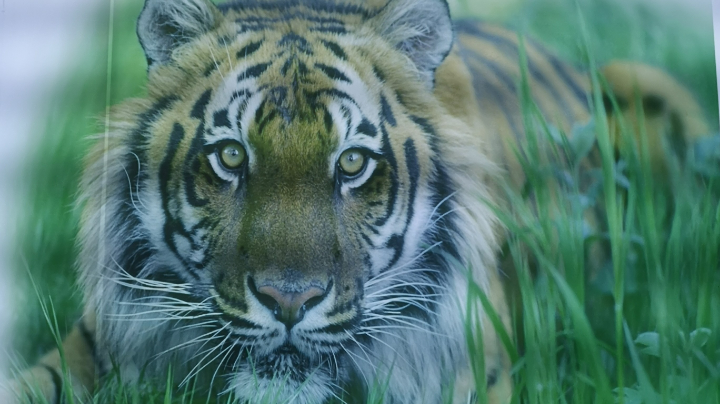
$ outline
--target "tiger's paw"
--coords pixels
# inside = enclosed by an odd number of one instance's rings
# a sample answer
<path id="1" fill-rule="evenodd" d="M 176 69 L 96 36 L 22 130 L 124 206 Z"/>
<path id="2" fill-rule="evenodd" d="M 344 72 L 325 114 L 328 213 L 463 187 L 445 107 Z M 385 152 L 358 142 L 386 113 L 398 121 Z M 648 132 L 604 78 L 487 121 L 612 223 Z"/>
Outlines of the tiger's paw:
<path id="1" fill-rule="evenodd" d="M 41 366 L 37 366 L 22 373 L 15 378 L 0 383 L 0 403 L 7 404 L 20 404 L 40 402 L 54 403 L 59 402 L 60 390 L 57 386 L 56 373 L 52 370 Z"/>

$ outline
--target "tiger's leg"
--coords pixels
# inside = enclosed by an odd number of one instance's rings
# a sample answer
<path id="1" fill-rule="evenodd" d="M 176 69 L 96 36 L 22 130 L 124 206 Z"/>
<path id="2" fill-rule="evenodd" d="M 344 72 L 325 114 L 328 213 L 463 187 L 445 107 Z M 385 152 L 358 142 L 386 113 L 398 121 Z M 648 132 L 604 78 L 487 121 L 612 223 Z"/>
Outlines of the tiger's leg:
<path id="1" fill-rule="evenodd" d="M 66 377 L 63 377 L 63 367 L 59 350 L 55 349 L 41 358 L 35 366 L 23 372 L 10 382 L 4 394 L 10 395 L 4 403 L 26 403 L 44 399 L 50 404 L 63 402 L 61 398 L 67 393 L 63 392 L 64 383 L 69 381 L 71 390 L 77 402 L 87 402 L 94 387 L 96 379 L 95 319 L 93 315 L 86 315 L 77 322 L 62 344 L 63 355 L 65 359 Z M 4 398 L 0 393 L 0 398 Z"/>
<path id="2" fill-rule="evenodd" d="M 509 404 L 512 398 L 513 387 L 511 370 L 512 366 L 510 357 L 497 329 L 489 316 L 479 301 L 476 303 L 478 312 L 482 312 L 482 351 L 485 374 L 485 381 L 486 402 L 490 404 Z M 495 313 L 499 318 L 505 333 L 512 339 L 512 331 L 509 307 L 502 281 L 503 279 L 500 271 L 492 271 L 487 274 L 489 285 L 486 292 L 486 296 Z M 476 379 L 471 368 L 467 368 L 458 372 L 455 377 L 453 404 L 475 404 L 480 402 L 476 390 Z M 471 357 L 471 361 L 475 359 Z"/>

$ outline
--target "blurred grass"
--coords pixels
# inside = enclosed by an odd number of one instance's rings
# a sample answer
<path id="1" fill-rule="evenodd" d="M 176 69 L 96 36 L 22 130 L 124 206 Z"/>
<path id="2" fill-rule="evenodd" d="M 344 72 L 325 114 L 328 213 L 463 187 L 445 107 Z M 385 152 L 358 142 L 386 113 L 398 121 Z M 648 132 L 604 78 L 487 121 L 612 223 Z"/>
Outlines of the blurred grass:
<path id="1" fill-rule="evenodd" d="M 88 136 L 102 131 L 106 100 L 108 32 L 108 8 L 103 7 L 95 24 L 94 39 L 88 52 L 66 84 L 58 89 L 47 123 L 42 145 L 31 155 L 25 171 L 28 194 L 24 197 L 23 214 L 18 219 L 17 252 L 14 295 L 12 300 L 18 309 L 13 319 L 15 332 L 10 346 L 26 361 L 31 363 L 55 344 L 42 317 L 40 303 L 35 296 L 28 274 L 32 275 L 41 293 L 53 301 L 63 336 L 81 313 L 81 295 L 75 283 L 74 265 L 76 258 L 75 240 L 80 212 L 74 204 L 84 154 L 90 144 Z M 145 59 L 135 34 L 135 21 L 144 3 L 139 0 L 122 1 L 115 10 L 112 76 L 110 98 L 112 104 L 116 104 L 129 97 L 143 96 L 146 73 Z"/>
<path id="2" fill-rule="evenodd" d="M 629 184 L 615 198 L 608 184 L 592 203 L 604 203 L 612 209 L 610 232 L 601 236 L 613 245 L 616 264 L 593 279 L 586 279 L 582 261 L 583 239 L 579 195 L 563 194 L 560 188 L 537 192 L 559 193 L 565 202 L 553 220 L 539 221 L 518 203 L 517 218 L 506 224 L 517 229 L 510 253 L 520 271 L 525 353 L 514 366 L 518 402 L 537 403 L 562 402 L 691 403 L 720 403 L 720 281 L 719 277 L 720 217 L 717 193 L 710 190 L 716 183 L 697 181 L 697 173 L 674 172 L 672 194 L 658 192 L 640 156 L 622 156 L 628 167 L 617 175 L 627 176 Z M 12 348 L 30 364 L 55 344 L 28 276 L 34 279 L 42 296 L 53 303 L 61 335 L 66 333 L 80 313 L 81 296 L 74 284 L 75 238 L 79 213 L 73 206 L 87 135 L 101 131 L 106 97 L 108 9 L 102 12 L 97 22 L 94 45 L 66 85 L 58 90 L 58 99 L 48 118 L 42 145 L 32 155 L 26 171 L 28 188 L 17 237 L 17 266 L 13 300 L 18 308 L 14 320 Z M 710 11 L 691 26 L 645 4 L 635 6 L 615 0 L 581 1 L 588 37 L 586 44 L 581 35 L 581 23 L 572 0 L 544 0 L 531 2 L 516 1 L 494 17 L 529 34 L 580 66 L 591 56 L 600 64 L 614 58 L 635 59 L 666 68 L 694 91 L 704 107 L 712 127 L 717 128 L 718 106 Z M 115 10 L 110 100 L 113 104 L 144 93 L 145 61 L 135 35 L 135 20 L 142 7 L 142 0 L 120 1 Z M 110 388 L 98 402 L 164 402 L 167 397 L 164 391 L 139 394 Z M 519 253 L 521 244 L 529 247 L 538 263 L 536 278 L 530 280 L 527 259 Z M 478 7 L 469 0 L 454 3 L 455 16 L 471 16 Z M 528 176 L 540 184 L 547 184 L 539 169 Z M 536 136 L 547 136 L 540 127 Z M 612 389 L 624 387 L 622 394 Z M 602 139 L 602 128 L 595 128 Z"/>

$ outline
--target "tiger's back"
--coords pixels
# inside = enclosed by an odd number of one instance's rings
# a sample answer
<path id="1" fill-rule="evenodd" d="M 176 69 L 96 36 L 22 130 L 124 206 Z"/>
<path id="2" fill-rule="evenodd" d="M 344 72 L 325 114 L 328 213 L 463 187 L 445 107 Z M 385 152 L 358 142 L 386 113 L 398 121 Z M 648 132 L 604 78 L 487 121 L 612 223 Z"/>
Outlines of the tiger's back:
<path id="1" fill-rule="evenodd" d="M 578 67 L 561 59 L 552 51 L 528 37 L 520 44 L 519 33 L 500 26 L 471 20 L 456 21 L 456 60 L 450 59 L 442 68 L 454 63 L 463 64 L 471 76 L 459 79 L 452 73 L 447 74 L 448 84 L 438 86 L 438 90 L 463 87 L 472 82 L 473 94 L 463 99 L 449 93 L 443 97 L 455 112 L 467 110 L 465 120 L 479 113 L 488 128 L 481 132 L 498 149 L 493 152 L 496 163 L 505 168 L 516 186 L 522 186 L 524 174 L 517 159 L 517 151 L 527 146 L 526 129 L 523 114 L 520 45 L 525 55 L 526 78 L 531 99 L 537 106 L 546 123 L 571 137 L 574 126 L 587 124 L 593 114 L 593 99 L 588 69 Z M 601 86 L 603 106 L 609 119 L 609 136 L 618 156 L 623 146 L 622 131 L 636 135 L 636 146 L 639 146 L 641 133 L 647 135 L 651 164 L 655 170 L 664 170 L 669 153 L 684 160 L 688 144 L 710 132 L 701 108 L 688 90 L 661 69 L 635 62 L 612 61 L 600 69 Z M 644 120 L 642 129 L 638 117 L 642 111 Z M 598 166 L 598 161 L 586 161 L 582 163 Z M 636 96 L 643 110 L 636 107 Z M 454 79 L 463 82 L 451 86 Z M 622 130 L 621 119 L 628 128 Z"/>

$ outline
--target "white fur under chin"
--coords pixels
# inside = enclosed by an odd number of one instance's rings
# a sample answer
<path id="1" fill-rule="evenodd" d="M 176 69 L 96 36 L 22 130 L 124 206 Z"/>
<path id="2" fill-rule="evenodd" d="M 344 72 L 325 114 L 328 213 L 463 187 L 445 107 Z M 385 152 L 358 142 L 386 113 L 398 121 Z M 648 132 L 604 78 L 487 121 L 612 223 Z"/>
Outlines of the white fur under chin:
<path id="1" fill-rule="evenodd" d="M 315 404 L 323 402 L 332 395 L 332 381 L 324 371 L 318 370 L 310 374 L 307 380 L 300 382 L 278 375 L 272 379 L 262 378 L 253 373 L 251 366 L 247 365 L 237 371 L 230 381 L 228 391 L 233 394 L 238 403 L 248 403 L 279 404 L 283 403 L 304 404 Z"/>

